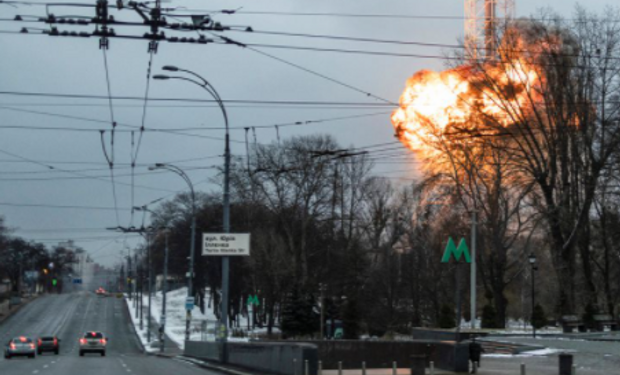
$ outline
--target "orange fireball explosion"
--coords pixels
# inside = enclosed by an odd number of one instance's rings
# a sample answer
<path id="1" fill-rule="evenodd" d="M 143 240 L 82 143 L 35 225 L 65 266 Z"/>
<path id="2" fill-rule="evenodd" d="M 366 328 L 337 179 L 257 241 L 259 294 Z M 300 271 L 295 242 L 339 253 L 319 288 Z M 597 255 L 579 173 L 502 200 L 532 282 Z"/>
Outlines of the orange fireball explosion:
<path id="1" fill-rule="evenodd" d="M 398 138 L 409 148 L 425 157 L 433 157 L 437 151 L 438 142 L 454 142 L 455 138 L 449 136 L 460 134 L 459 140 L 464 140 L 463 132 L 474 132 L 496 133 L 517 123 L 529 106 L 540 101 L 541 72 L 528 63 L 524 57 L 514 56 L 501 56 L 495 61 L 480 64 L 476 66 L 464 66 L 439 73 L 426 70 L 419 71 L 409 79 L 400 100 L 400 108 L 393 112 L 391 119 Z"/>

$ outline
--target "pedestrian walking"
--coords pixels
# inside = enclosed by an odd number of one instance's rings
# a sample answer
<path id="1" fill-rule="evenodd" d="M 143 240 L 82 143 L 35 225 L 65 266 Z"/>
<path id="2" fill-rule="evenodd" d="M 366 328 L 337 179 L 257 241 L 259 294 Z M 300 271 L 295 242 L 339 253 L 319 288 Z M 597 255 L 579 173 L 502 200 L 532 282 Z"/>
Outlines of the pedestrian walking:
<path id="1" fill-rule="evenodd" d="M 472 369 L 471 372 L 473 375 L 476 371 L 476 369 L 480 367 L 481 354 L 485 351 L 481 344 L 476 341 L 475 337 L 472 337 L 472 340 L 469 345 L 469 359 L 471 362 Z"/>

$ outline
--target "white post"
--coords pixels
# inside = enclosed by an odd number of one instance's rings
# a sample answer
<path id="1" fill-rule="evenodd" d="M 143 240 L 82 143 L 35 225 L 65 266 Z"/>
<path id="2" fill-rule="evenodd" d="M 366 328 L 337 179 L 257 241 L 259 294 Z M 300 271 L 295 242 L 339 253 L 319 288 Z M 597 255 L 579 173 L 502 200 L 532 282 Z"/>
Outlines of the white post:
<path id="1" fill-rule="evenodd" d="M 397 362 L 395 361 L 393 362 L 392 371 L 392 375 L 397 375 Z"/>
<path id="2" fill-rule="evenodd" d="M 297 359 L 293 359 L 293 374 L 296 375 L 297 375 Z"/>
<path id="3" fill-rule="evenodd" d="M 430 375 L 435 375 L 434 362 L 432 361 L 431 360 L 429 364 L 430 366 Z"/>
<path id="4" fill-rule="evenodd" d="M 340 360 L 338 363 L 338 375 L 342 375 L 342 363 Z"/>
<path id="5" fill-rule="evenodd" d="M 577 373 L 576 369 L 576 365 L 574 364 L 573 363 L 571 371 L 571 375 L 576 375 Z"/>
<path id="6" fill-rule="evenodd" d="M 471 329 L 476 329 L 476 263 L 476 228 L 477 224 L 476 219 L 476 212 L 474 207 L 472 214 L 471 242 L 471 251 L 470 284 L 470 298 L 471 296 L 470 305 L 470 309 Z"/>
<path id="7" fill-rule="evenodd" d="M 364 360 L 362 363 L 362 375 L 366 375 L 366 363 Z"/>
<path id="8" fill-rule="evenodd" d="M 317 375 L 322 375 L 322 361 L 318 361 Z"/>
<path id="9" fill-rule="evenodd" d="M 304 375 L 309 375 L 309 365 L 308 360 L 305 360 L 304 363 Z"/>

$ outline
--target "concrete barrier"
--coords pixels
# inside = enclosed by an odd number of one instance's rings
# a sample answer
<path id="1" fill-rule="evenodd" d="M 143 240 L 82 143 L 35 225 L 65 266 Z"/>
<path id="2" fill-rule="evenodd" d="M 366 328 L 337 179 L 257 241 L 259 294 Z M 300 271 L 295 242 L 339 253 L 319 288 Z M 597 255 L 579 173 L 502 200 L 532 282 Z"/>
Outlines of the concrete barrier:
<path id="1" fill-rule="evenodd" d="M 186 341 L 184 352 L 185 356 L 207 360 L 245 368 L 256 371 L 281 375 L 303 375 L 305 371 L 304 366 L 307 360 L 309 365 L 309 375 L 317 375 L 318 354 L 316 346 L 304 343 L 264 342 L 255 342 L 241 343 L 231 342 L 227 343 L 227 360 L 223 361 L 222 344 L 214 342 L 204 342 Z"/>
<path id="2" fill-rule="evenodd" d="M 211 361 L 215 361 L 220 362 L 222 359 L 222 347 L 220 343 L 211 342 L 185 341 L 184 356 L 187 356 Z"/>
<path id="3" fill-rule="evenodd" d="M 410 367 L 411 355 L 425 355 L 427 368 L 432 360 L 436 367 L 440 369 L 457 372 L 468 372 L 469 348 L 468 344 L 451 341 L 428 341 L 424 340 L 404 341 L 341 340 L 340 340 L 304 341 L 306 343 L 316 345 L 318 349 L 318 356 L 322 363 L 324 369 L 337 369 L 340 361 L 344 369 L 359 369 L 362 362 L 366 362 L 366 368 L 391 368 L 394 361 L 400 366 L 405 367 Z"/>
<path id="4" fill-rule="evenodd" d="M 488 335 L 488 332 L 476 331 L 462 331 L 457 333 L 455 330 L 438 329 L 428 328 L 412 328 L 412 339 L 417 340 L 446 341 L 458 341 L 469 340 L 473 337 L 483 337 Z"/>

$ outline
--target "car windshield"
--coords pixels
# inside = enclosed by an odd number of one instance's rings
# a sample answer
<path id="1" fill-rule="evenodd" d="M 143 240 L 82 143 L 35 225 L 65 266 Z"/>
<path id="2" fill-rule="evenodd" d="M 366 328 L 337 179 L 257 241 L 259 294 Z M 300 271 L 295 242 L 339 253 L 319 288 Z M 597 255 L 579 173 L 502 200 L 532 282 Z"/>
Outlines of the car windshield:
<path id="1" fill-rule="evenodd" d="M 24 337 L 17 337 L 12 340 L 13 343 L 32 343 L 32 340 L 30 338 Z"/>
<path id="2" fill-rule="evenodd" d="M 53 341 L 54 339 L 54 337 L 42 337 L 41 340 L 44 341 Z"/>
<path id="3" fill-rule="evenodd" d="M 103 334 L 99 332 L 88 332 L 83 336 L 86 338 L 94 338 L 99 339 L 103 338 Z"/>

